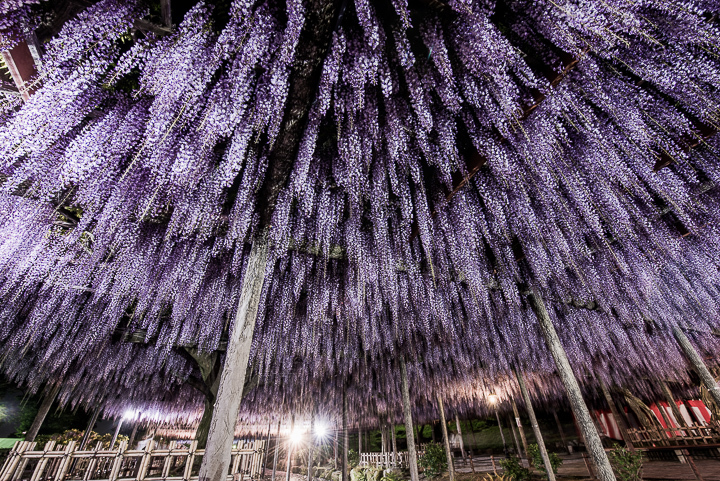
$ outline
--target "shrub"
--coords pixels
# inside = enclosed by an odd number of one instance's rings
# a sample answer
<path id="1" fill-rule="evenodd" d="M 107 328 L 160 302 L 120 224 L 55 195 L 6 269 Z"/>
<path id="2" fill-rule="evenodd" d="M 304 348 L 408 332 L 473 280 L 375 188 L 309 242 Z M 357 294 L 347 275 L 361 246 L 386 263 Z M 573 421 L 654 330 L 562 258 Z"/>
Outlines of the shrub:
<path id="1" fill-rule="evenodd" d="M 642 479 L 642 454 L 638 452 L 633 452 L 615 443 L 610 453 L 610 460 L 619 481 L 638 481 Z"/>
<path id="2" fill-rule="evenodd" d="M 517 481 L 524 481 L 530 479 L 530 471 L 522 466 L 518 457 L 510 456 L 510 457 L 500 460 L 499 463 L 502 467 L 505 475 L 506 475 L 511 479 Z"/>
<path id="3" fill-rule="evenodd" d="M 548 479 L 547 473 L 545 467 L 538 444 L 531 444 L 528 449 L 532 465 L 543 473 L 543 478 Z M 548 452 L 548 455 L 553 473 L 557 474 L 558 468 L 563 462 L 556 453 Z"/>
<path id="4" fill-rule="evenodd" d="M 349 468 L 351 469 L 359 465 L 360 461 L 359 453 L 352 449 L 351 449 L 349 450 L 348 451 L 348 460 Z"/>
<path id="5" fill-rule="evenodd" d="M 404 478 L 400 473 L 395 470 L 385 470 L 382 479 L 381 477 L 381 481 L 402 481 L 405 479 Z"/>
<path id="6" fill-rule="evenodd" d="M 418 461 L 419 466 L 423 468 L 425 476 L 428 478 L 434 478 L 438 476 L 447 469 L 447 458 L 443 446 L 435 442 L 431 442 L 425 446 L 425 451 L 420 457 Z"/>

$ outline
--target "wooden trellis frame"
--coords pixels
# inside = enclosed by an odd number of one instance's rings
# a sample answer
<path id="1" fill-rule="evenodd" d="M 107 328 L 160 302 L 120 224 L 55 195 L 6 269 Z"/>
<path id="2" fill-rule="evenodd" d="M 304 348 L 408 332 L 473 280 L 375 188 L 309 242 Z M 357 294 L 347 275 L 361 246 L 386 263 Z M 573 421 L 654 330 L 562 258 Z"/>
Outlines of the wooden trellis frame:
<path id="1" fill-rule="evenodd" d="M 142 450 L 128 450 L 127 441 L 121 442 L 117 448 L 112 450 L 103 449 L 100 443 L 92 450 L 79 451 L 77 442 L 71 441 L 65 446 L 57 446 L 55 441 L 48 442 L 42 450 L 36 450 L 36 443 L 19 441 L 14 446 L 0 471 L 0 481 L 59 481 L 72 480 L 95 481 L 191 481 L 199 479 L 196 471 L 199 467 L 198 459 L 204 455 L 204 449 L 197 449 L 197 442 L 193 441 L 188 445 L 179 445 L 173 440 L 166 448 L 160 448 L 151 440 Z M 265 441 L 257 440 L 253 441 L 240 442 L 232 451 L 230 470 L 226 479 L 231 480 L 241 480 L 246 476 L 257 479 L 261 473 L 263 457 L 265 449 Z"/>
<path id="2" fill-rule="evenodd" d="M 672 448 L 695 447 L 707 447 L 720 446 L 720 431 L 717 426 L 710 424 L 706 425 L 692 425 L 688 427 L 674 427 L 670 429 L 659 427 L 640 429 L 628 429 L 628 434 L 631 439 L 632 444 L 637 448 Z"/>

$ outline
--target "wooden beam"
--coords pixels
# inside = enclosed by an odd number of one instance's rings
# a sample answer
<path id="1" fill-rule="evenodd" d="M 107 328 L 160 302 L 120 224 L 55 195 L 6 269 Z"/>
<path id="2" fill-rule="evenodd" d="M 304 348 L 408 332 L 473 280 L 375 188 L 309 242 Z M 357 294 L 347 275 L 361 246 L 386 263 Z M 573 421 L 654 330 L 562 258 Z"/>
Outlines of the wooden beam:
<path id="1" fill-rule="evenodd" d="M 34 441 L 48 413 L 60 390 L 60 384 L 58 381 L 45 396 L 31 425 L 25 434 L 25 441 L 30 442 Z"/>
<path id="2" fill-rule="evenodd" d="M 511 402 L 516 423 L 522 443 L 524 452 L 524 456 L 520 450 L 520 446 L 518 444 L 518 457 L 522 459 L 524 457 L 528 464 L 528 468 L 530 461 L 529 457 L 528 444 L 527 439 L 525 435 L 524 430 L 519 413 L 515 400 L 511 396 Z"/>
<path id="3" fill-rule="evenodd" d="M 244 275 L 238 307 L 233 328 L 229 339 L 225 362 L 221 377 L 209 431 L 207 444 L 199 475 L 199 481 L 211 481 L 224 479 L 228 469 L 236 422 L 243 394 L 252 340 L 262 289 L 264 283 L 268 252 L 267 234 L 254 241 Z"/>
<path id="4" fill-rule="evenodd" d="M 28 101 L 34 90 L 32 83 L 33 79 L 37 73 L 35 61 L 26 41 L 23 40 L 9 50 L 2 51 L 2 57 L 9 70 L 13 80 L 24 101 Z"/>
<path id="5" fill-rule="evenodd" d="M 529 296 L 531 306 L 537 318 L 547 345 L 555 361 L 558 373 L 565 388 L 574 414 L 581 432 L 584 438 L 587 450 L 591 456 L 598 475 L 601 481 L 615 481 L 616 479 L 594 423 L 586 404 L 583 399 L 581 390 L 570 365 L 569 360 L 543 302 L 541 297 L 536 291 Z"/>
<path id="6" fill-rule="evenodd" d="M 685 334 L 679 326 L 673 326 L 673 333 L 680 346 L 693 367 L 699 376 L 702 382 L 718 406 L 720 406 L 720 387 L 700 356 L 691 343 Z"/>
<path id="7" fill-rule="evenodd" d="M 555 476 L 543 438 L 538 423 L 522 373 L 518 369 L 515 372 L 530 420 L 531 424 L 545 468 L 548 481 L 555 481 Z"/>
<path id="8" fill-rule="evenodd" d="M 410 473 L 410 481 L 419 481 L 419 475 L 417 459 L 417 452 L 415 442 L 414 429 L 411 410 L 407 369 L 404 358 L 400 357 L 399 362 L 400 366 L 402 402 L 406 435 L 408 450 L 408 461 Z"/>
<path id="9" fill-rule="evenodd" d="M 438 404 L 440 414 L 440 418 L 442 426 L 443 441 L 447 459 L 449 478 L 450 481 L 455 481 L 455 472 L 453 460 L 452 452 L 450 448 L 448 432 L 447 425 L 447 421 L 445 415 L 444 407 L 441 395 L 437 393 L 436 397 Z"/>
<path id="10" fill-rule="evenodd" d="M 171 4 L 171 0 L 160 0 L 161 12 L 161 16 L 164 26 L 170 28 L 172 27 L 172 17 Z"/>
<path id="11" fill-rule="evenodd" d="M 598 379 L 600 384 L 601 390 L 608 404 L 613 416 L 615 419 L 622 437 L 625 442 L 627 447 L 630 451 L 635 452 L 635 448 L 628 434 L 628 428 L 625 422 L 625 418 L 622 416 L 617 408 L 615 403 L 609 390 L 602 379 Z"/>

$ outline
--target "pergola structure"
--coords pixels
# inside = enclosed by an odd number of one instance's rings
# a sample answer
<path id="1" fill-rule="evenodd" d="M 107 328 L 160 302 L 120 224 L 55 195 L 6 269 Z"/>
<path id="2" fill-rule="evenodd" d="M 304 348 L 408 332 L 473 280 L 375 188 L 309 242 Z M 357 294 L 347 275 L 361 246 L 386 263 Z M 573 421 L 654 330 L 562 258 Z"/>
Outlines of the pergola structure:
<path id="1" fill-rule="evenodd" d="M 236 425 L 260 430 L 292 415 L 322 413 L 347 437 L 348 428 L 405 422 L 412 481 L 418 480 L 413 422 L 494 413 L 489 397 L 499 397 L 507 410 L 523 403 L 533 421 L 532 404 L 568 400 L 601 480 L 615 479 L 584 399 L 604 397 L 613 410 L 612 388 L 672 396 L 665 380 L 687 389 L 693 369 L 719 407 L 720 389 L 709 369 L 717 365 L 720 296 L 718 127 L 720 123 L 720 7 L 713 1 L 391 0 L 235 0 L 231 2 L 13 1 L 0 5 L 0 42 L 7 71 L 0 106 L 0 339 L 5 374 L 46 394 L 45 413 L 54 399 L 116 416 L 129 408 L 197 424 L 198 443 L 205 448 L 199 479 L 218 480 L 227 472 Z M 535 433 L 547 464 L 541 433 Z"/>

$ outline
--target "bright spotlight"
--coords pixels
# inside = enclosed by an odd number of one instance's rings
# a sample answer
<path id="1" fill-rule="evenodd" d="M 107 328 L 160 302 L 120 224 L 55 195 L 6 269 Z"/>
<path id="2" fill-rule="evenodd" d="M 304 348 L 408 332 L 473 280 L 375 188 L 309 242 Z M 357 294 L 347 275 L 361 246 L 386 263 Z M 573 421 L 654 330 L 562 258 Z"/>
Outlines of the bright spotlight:
<path id="1" fill-rule="evenodd" d="M 499 401 L 499 397 L 495 394 L 490 394 L 488 397 L 488 402 L 489 400 L 490 404 L 494 405 Z"/>
<path id="2" fill-rule="evenodd" d="M 314 431 L 315 437 L 319 439 L 323 439 L 327 436 L 328 432 L 327 428 L 324 424 L 320 423 L 316 423 L 315 426 Z"/>
<path id="3" fill-rule="evenodd" d="M 124 412 L 123 419 L 126 420 L 130 420 L 134 419 L 136 415 L 136 411 L 134 410 L 129 409 Z"/>
<path id="4" fill-rule="evenodd" d="M 298 430 L 294 430 L 290 435 L 290 439 L 291 443 L 296 444 L 300 443 L 303 439 L 303 434 Z"/>

